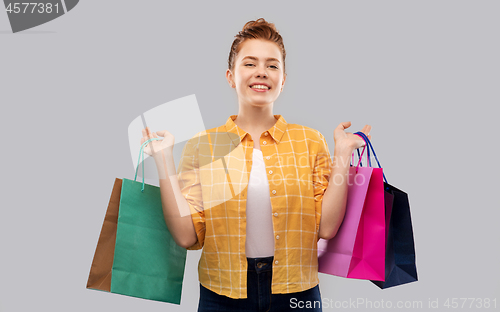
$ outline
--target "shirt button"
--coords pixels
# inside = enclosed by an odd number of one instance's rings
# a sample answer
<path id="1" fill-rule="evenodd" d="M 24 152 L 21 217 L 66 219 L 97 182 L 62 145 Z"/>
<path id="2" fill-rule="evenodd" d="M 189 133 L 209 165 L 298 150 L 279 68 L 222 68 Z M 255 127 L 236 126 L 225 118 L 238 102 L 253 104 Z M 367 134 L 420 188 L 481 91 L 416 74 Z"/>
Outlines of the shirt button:
<path id="1" fill-rule="evenodd" d="M 268 132 L 265 132 L 264 135 L 267 136 L 268 136 Z"/>
<path id="2" fill-rule="evenodd" d="M 271 170 L 269 170 L 269 174 L 272 174 L 274 172 Z"/>
<path id="3" fill-rule="evenodd" d="M 275 194 L 276 194 L 276 190 L 272 190 L 272 193 Z"/>
<path id="4" fill-rule="evenodd" d="M 278 264 L 278 260 L 277 261 L 276 259 L 275 264 Z"/>
<path id="5" fill-rule="evenodd" d="M 273 215 L 277 217 L 278 215 L 278 213 L 273 213 L 275 214 Z"/>
<path id="6" fill-rule="evenodd" d="M 279 235 L 278 236 L 277 234 L 276 239 L 279 239 Z"/>
<path id="7" fill-rule="evenodd" d="M 263 144 L 266 145 L 268 143 L 265 141 L 263 141 Z"/>
<path id="8" fill-rule="evenodd" d="M 270 156 L 266 156 L 266 159 L 269 160 L 270 158 Z"/>

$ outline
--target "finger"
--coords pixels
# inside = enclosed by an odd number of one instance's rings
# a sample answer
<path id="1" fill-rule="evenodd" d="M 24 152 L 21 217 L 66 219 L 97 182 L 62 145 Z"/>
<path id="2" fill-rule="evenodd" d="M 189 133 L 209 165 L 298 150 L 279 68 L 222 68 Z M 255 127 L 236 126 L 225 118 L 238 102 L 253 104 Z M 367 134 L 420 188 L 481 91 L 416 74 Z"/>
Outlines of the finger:
<path id="1" fill-rule="evenodd" d="M 150 144 L 146 144 L 143 148 L 143 152 L 144 152 L 149 155 L 148 149 L 148 145 Z M 144 139 L 146 138 L 141 138 L 140 145 L 142 146 L 146 140 Z"/>
<path id="2" fill-rule="evenodd" d="M 369 125 L 365 125 L 361 131 L 362 132 L 366 135 L 368 136 L 371 130 L 371 126 Z"/>
<path id="3" fill-rule="evenodd" d="M 141 137 L 141 143 L 140 141 L 141 147 L 144 143 L 144 141 L 145 143 L 147 139 L 143 137 L 142 139 Z M 144 151 L 147 151 L 149 148 L 149 143 L 144 146 Z"/>
<path id="4" fill-rule="evenodd" d="M 363 147 L 364 147 L 366 142 L 365 141 L 360 135 L 356 134 L 354 134 L 354 138 L 355 136 L 360 143 L 362 148 Z"/>
<path id="5" fill-rule="evenodd" d="M 150 127 L 146 127 L 146 128 L 142 130 L 143 138 L 144 136 L 144 141 L 146 141 L 148 139 L 152 138 L 151 132 L 149 128 Z M 144 147 L 146 148 L 149 144 L 149 143 Z"/>
<path id="6" fill-rule="evenodd" d="M 371 135 L 369 135 L 367 136 L 370 141 L 371 141 Z"/>
<path id="7" fill-rule="evenodd" d="M 348 122 L 344 122 L 340 123 L 337 127 L 337 129 L 344 130 L 350 127 L 351 126 L 351 122 L 349 120 Z"/>
<path id="8" fill-rule="evenodd" d="M 165 130 L 160 130 L 162 131 L 157 131 L 156 134 L 160 136 L 165 137 L 165 134 L 169 132 Z"/>

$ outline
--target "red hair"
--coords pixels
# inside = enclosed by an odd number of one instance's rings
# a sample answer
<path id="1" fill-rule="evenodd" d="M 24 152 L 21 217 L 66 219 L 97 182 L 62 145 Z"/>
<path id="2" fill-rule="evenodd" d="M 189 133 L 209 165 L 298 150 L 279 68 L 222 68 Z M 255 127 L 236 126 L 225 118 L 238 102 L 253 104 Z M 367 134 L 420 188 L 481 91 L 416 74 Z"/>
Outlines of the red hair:
<path id="1" fill-rule="evenodd" d="M 260 39 L 267 40 L 273 42 L 278 45 L 281 51 L 283 63 L 283 71 L 285 74 L 285 61 L 286 53 L 285 48 L 283 43 L 283 39 L 277 30 L 274 24 L 267 22 L 264 18 L 260 18 L 255 21 L 249 21 L 244 25 L 242 30 L 236 35 L 231 47 L 228 60 L 228 68 L 232 71 L 234 67 L 234 62 L 238 53 L 241 49 L 240 45 L 247 39 Z"/>

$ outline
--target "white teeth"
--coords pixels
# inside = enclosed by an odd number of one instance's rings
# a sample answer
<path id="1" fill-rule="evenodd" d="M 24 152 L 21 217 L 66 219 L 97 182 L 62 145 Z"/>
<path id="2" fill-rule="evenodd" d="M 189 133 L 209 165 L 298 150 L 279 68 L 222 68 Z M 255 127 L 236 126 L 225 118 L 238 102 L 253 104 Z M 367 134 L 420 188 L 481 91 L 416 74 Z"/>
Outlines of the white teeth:
<path id="1" fill-rule="evenodd" d="M 255 85 L 250 87 L 252 88 L 265 89 L 270 89 L 266 86 L 262 85 Z"/>

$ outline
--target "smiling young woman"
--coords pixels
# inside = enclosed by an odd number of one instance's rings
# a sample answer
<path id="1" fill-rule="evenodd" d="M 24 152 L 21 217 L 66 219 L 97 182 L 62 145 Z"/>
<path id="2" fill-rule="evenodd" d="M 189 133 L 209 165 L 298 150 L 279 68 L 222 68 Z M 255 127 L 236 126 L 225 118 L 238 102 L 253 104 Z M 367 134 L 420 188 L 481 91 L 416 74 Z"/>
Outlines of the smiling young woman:
<path id="1" fill-rule="evenodd" d="M 276 123 L 273 113 L 273 105 L 283 89 L 286 80 L 285 65 L 285 58 L 286 54 L 282 38 L 271 23 L 267 23 L 264 19 L 260 19 L 246 23 L 241 32 L 236 37 L 231 48 L 226 73 L 226 77 L 231 87 L 235 89 L 238 97 L 239 111 L 234 123 L 251 134 L 253 139 L 259 137 L 261 133 L 270 128 Z M 254 148 L 260 149 L 257 139 Z"/>
<path id="2" fill-rule="evenodd" d="M 282 38 L 273 24 L 260 18 L 255 21 L 248 21 L 236 36 L 230 50 L 226 75 L 229 85 L 236 90 L 238 101 L 238 114 L 229 116 L 224 125 L 204 131 L 186 143 L 175 180 L 168 177 L 176 172 L 172 154 L 174 138 L 167 130 L 153 133 L 144 128 L 141 143 L 149 138 L 163 136 L 163 140 L 150 142 L 144 151 L 154 157 L 160 177 L 160 185 L 165 221 L 176 242 L 189 250 L 203 249 L 198 267 L 200 286 L 200 298 L 198 311 L 294 311 L 292 301 L 315 302 L 312 311 L 322 311 L 318 274 L 317 243 L 320 238 L 329 239 L 335 235 L 344 217 L 347 197 L 347 178 L 338 183 L 331 176 L 347 175 L 349 164 L 348 160 L 354 149 L 364 146 L 362 138 L 344 131 L 350 126 L 350 122 L 341 123 L 334 131 L 335 148 L 332 160 L 325 138 L 319 131 L 303 125 L 287 123 L 283 116 L 273 114 L 273 106 L 282 91 L 286 81 L 285 62 L 286 54 Z M 361 130 L 368 135 L 371 127 L 367 125 Z"/>

